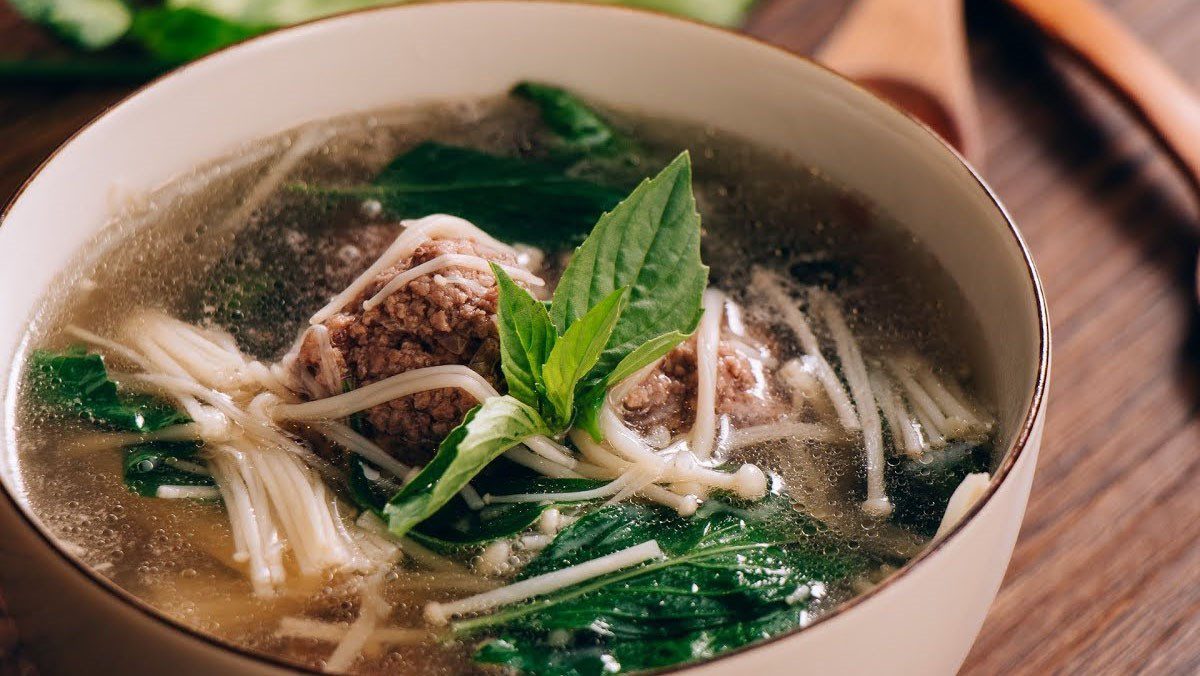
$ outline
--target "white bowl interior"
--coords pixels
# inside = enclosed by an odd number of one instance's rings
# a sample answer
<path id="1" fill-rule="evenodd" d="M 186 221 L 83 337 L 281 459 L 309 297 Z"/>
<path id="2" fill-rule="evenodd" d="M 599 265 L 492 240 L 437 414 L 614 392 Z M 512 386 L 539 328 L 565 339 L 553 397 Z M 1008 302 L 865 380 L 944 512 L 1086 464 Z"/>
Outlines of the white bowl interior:
<path id="1" fill-rule="evenodd" d="M 1000 208 L 967 168 L 925 131 L 898 112 L 818 66 L 716 29 L 646 14 L 594 7 L 501 1 L 428 5 L 361 13 L 276 34 L 187 67 L 128 100 L 67 144 L 24 190 L 0 226 L 0 336 L 0 355 L 13 356 L 28 319 L 38 306 L 43 290 L 109 219 L 113 187 L 146 192 L 249 141 L 316 119 L 408 103 L 500 93 L 518 80 L 530 78 L 566 84 L 597 100 L 734 131 L 753 141 L 790 152 L 871 199 L 906 225 L 948 271 L 982 325 L 986 365 L 998 399 L 1006 446 L 1022 430 L 1037 388 L 1043 340 L 1035 277 Z M 5 373 L 6 462 L 11 462 L 12 373 Z"/>

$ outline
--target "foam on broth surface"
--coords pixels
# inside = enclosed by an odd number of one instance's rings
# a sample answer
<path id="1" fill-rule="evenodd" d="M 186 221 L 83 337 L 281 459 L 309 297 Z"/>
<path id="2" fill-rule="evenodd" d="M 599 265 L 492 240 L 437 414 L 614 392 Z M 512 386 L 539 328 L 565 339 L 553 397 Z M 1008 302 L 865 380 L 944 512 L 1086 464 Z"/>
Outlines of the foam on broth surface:
<path id="1" fill-rule="evenodd" d="M 127 312 L 144 307 L 159 308 L 186 321 L 217 324 L 235 333 L 244 351 L 265 360 L 284 353 L 307 318 L 375 259 L 395 235 L 397 227 L 368 203 L 328 204 L 288 185 L 301 182 L 369 180 L 397 154 L 428 138 L 508 154 L 545 154 L 535 113 L 528 106 L 505 99 L 375 113 L 313 125 L 249 147 L 153 195 L 116 220 L 48 293 L 43 312 L 31 324 L 32 346 L 61 348 L 72 342 L 60 332 L 70 322 L 104 334 Z M 695 188 L 704 220 L 703 256 L 712 269 L 711 283 L 744 302 L 751 319 L 761 310 L 744 292 L 753 264 L 776 270 L 803 284 L 833 289 L 846 305 L 851 323 L 868 353 L 904 343 L 933 360 L 943 372 L 970 373 L 981 344 L 978 329 L 949 280 L 900 226 L 800 162 L 748 144 L 733 135 L 615 111 L 612 118 L 648 147 L 644 165 L 625 169 L 634 177 L 652 173 L 682 148 L 690 148 L 695 165 Z M 233 561 L 229 527 L 217 502 L 141 498 L 122 485 L 119 453 L 83 451 L 77 439 L 90 432 L 82 426 L 47 419 L 25 401 L 19 416 L 20 479 L 29 505 L 64 545 L 104 575 L 174 618 L 224 639 L 315 667 L 328 655 L 329 643 L 274 638 L 273 629 L 282 617 L 301 614 L 330 621 L 353 621 L 359 603 L 343 578 L 293 580 L 288 593 L 271 601 L 255 598 Z M 863 476 L 858 455 L 810 444 L 775 443 L 755 449 L 750 456 L 783 477 L 802 506 L 835 494 L 845 499 L 833 529 L 853 532 L 863 546 L 891 550 L 921 541 L 861 517 L 851 494 Z M 471 645 L 430 643 L 369 652 L 355 669 L 365 673 L 463 673 L 483 670 L 470 660 Z M 384 589 L 395 605 L 392 625 L 420 627 L 423 603 L 465 595 L 407 580 L 393 571 Z M 247 211 L 244 200 L 292 148 L 315 145 L 261 205 Z M 856 590 L 835 588 L 811 610 L 814 618 Z M 971 374 L 976 398 L 989 402 L 988 374 Z M 772 337 L 785 357 L 797 352 L 793 338 L 781 333 Z"/>

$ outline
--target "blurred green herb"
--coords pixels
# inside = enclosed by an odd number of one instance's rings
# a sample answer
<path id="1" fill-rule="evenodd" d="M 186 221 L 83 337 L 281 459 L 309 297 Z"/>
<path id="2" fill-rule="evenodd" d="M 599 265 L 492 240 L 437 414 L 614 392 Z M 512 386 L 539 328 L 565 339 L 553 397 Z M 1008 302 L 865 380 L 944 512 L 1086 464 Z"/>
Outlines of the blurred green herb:
<path id="1" fill-rule="evenodd" d="M 171 0 L 162 4 L 125 0 L 8 0 L 11 6 L 28 20 L 46 27 L 67 44 L 84 53 L 59 60 L 0 60 L 0 81 L 61 81 L 141 82 L 164 70 L 268 30 L 351 10 L 394 4 L 397 0 Z M 720 25 L 735 26 L 743 20 L 755 0 L 591 0 L 603 4 L 614 4 L 660 11 Z M 98 59 L 88 54 L 103 50 L 112 53 Z"/>
<path id="2" fill-rule="evenodd" d="M 137 11 L 128 35 L 151 55 L 162 61 L 182 63 L 197 58 L 222 47 L 269 30 L 270 26 L 256 26 L 240 24 L 190 7 L 163 7 Z"/>
<path id="3" fill-rule="evenodd" d="M 109 46 L 125 35 L 132 25 L 133 13 L 129 6 L 121 0 L 9 0 L 16 11 L 29 20 L 45 25 L 64 40 L 83 49 L 94 50 Z"/>

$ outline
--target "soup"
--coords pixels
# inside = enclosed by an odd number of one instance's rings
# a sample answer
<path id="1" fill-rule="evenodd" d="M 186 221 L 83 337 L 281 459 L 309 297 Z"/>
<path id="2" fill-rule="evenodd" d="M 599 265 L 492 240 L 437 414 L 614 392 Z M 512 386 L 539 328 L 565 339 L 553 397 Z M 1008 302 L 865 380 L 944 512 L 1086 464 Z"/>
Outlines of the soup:
<path id="1" fill-rule="evenodd" d="M 988 483 L 996 434 L 987 374 L 975 372 L 978 328 L 946 276 L 887 216 L 797 161 L 724 132 L 587 104 L 561 88 L 525 83 L 503 98 L 386 111 L 317 123 L 262 141 L 130 204 L 56 285 L 31 325 L 20 393 L 17 484 L 31 508 L 71 553 L 164 613 L 228 642 L 312 668 L 363 673 L 617 673 L 687 664 L 802 627 L 871 587 L 960 520 Z"/>

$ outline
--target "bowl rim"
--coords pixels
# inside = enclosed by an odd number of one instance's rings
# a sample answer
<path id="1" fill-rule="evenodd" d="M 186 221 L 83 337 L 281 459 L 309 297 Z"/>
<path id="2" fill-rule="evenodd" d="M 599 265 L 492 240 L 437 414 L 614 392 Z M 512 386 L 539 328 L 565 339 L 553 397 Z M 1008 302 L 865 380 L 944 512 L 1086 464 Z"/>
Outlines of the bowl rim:
<path id="1" fill-rule="evenodd" d="M 845 601 L 808 624 L 720 654 L 709 659 L 650 670 L 654 674 L 676 673 L 717 663 L 786 640 L 851 611 L 894 584 L 949 543 L 976 516 L 1007 479 L 1028 446 L 1043 412 L 1051 361 L 1051 332 L 1045 294 L 1028 246 L 1011 215 L 987 182 L 959 151 L 917 117 L 838 72 L 810 58 L 741 31 L 659 11 L 618 5 L 576 3 L 559 0 L 417 0 L 407 4 L 366 7 L 279 27 L 229 45 L 154 77 L 106 107 L 56 147 L 17 189 L 0 212 L 0 228 L 5 223 L 12 209 L 47 167 L 56 160 L 61 152 L 103 119 L 162 82 L 247 44 L 272 39 L 278 34 L 318 24 L 340 22 L 347 17 L 373 13 L 403 12 L 432 5 L 469 6 L 488 5 L 543 6 L 574 11 L 619 13 L 684 23 L 749 43 L 757 49 L 766 49 L 786 59 L 801 61 L 821 69 L 846 85 L 872 98 L 919 126 L 932 141 L 954 156 L 1002 218 L 1019 251 L 1032 290 L 1038 326 L 1038 358 L 1033 393 L 1010 449 L 1005 453 L 982 494 L 948 533 L 934 540 L 876 586 Z M 5 483 L 0 481 L 0 494 L 22 521 L 56 554 L 91 582 L 148 619 L 251 662 L 300 673 L 325 674 L 322 670 L 260 651 L 214 636 L 174 619 L 95 571 L 78 557 L 66 551 L 13 494 Z"/>

